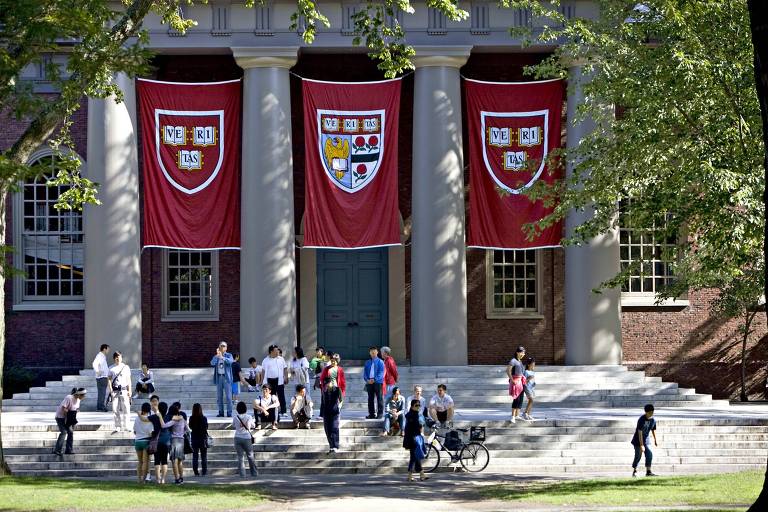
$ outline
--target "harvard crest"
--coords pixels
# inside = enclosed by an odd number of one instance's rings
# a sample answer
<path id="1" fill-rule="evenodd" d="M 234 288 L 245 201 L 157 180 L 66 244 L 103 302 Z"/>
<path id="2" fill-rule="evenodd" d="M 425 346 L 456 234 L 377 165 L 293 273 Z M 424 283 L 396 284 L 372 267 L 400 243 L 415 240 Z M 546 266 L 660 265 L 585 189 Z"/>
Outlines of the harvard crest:
<path id="1" fill-rule="evenodd" d="M 500 189 L 510 194 L 519 194 L 533 185 L 543 172 L 548 151 L 548 140 L 549 110 L 527 112 L 491 112 L 481 111 L 481 127 L 483 139 L 483 156 L 487 170 Z"/>
<path id="2" fill-rule="evenodd" d="M 155 132 L 157 160 L 163 173 L 172 186 L 187 194 L 193 194 L 202 190 L 215 180 L 222 165 L 224 150 L 224 110 L 202 111 L 178 111 L 155 109 Z"/>
<path id="3" fill-rule="evenodd" d="M 317 110 L 319 155 L 326 173 L 332 183 L 346 192 L 354 193 L 362 189 L 375 178 L 381 163 L 384 149 L 384 136 L 385 110 L 363 111 L 339 111 Z"/>

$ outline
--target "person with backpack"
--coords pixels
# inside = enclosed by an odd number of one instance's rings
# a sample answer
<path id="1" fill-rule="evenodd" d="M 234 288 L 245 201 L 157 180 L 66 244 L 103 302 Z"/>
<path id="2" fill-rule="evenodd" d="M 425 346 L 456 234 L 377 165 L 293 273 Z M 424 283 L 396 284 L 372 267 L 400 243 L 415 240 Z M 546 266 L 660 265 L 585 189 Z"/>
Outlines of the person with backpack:
<path id="1" fill-rule="evenodd" d="M 77 414 L 80 408 L 81 400 L 85 397 L 87 392 L 85 388 L 72 388 L 71 392 L 64 399 L 56 409 L 55 420 L 59 430 L 59 434 L 54 448 L 52 453 L 58 456 L 62 456 L 62 450 L 66 447 L 65 454 L 73 454 L 73 429 L 77 422 Z"/>
<path id="2" fill-rule="evenodd" d="M 424 423 L 425 423 L 421 409 L 422 405 L 419 400 L 415 399 L 410 402 L 409 410 L 406 416 L 406 420 L 404 432 L 403 447 L 410 452 L 408 468 L 408 481 L 413 482 L 413 471 L 419 472 L 420 480 L 423 481 L 428 479 L 423 470 L 421 462 L 424 458 L 426 453 L 423 434 Z"/>

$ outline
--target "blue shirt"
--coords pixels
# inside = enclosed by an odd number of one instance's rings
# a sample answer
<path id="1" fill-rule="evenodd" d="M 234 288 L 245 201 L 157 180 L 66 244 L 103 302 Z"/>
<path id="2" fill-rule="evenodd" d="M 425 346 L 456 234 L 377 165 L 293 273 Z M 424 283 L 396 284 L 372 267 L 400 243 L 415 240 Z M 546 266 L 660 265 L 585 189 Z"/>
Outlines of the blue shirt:
<path id="1" fill-rule="evenodd" d="M 234 360 L 233 356 L 228 352 L 224 354 L 223 362 L 218 356 L 214 356 L 211 361 L 211 365 L 213 368 L 213 383 L 217 384 L 220 376 L 223 377 L 230 385 L 233 382 L 232 367 Z M 220 375 L 219 371 L 219 365 L 223 364 L 223 373 Z"/>
<path id="2" fill-rule="evenodd" d="M 373 359 L 369 359 L 366 361 L 363 373 L 363 379 L 366 383 L 370 380 L 371 370 L 371 365 L 373 365 L 374 382 L 377 384 L 382 384 L 384 380 L 385 368 L 384 361 L 377 357 Z"/>
<path id="3" fill-rule="evenodd" d="M 636 446 L 639 446 L 638 437 L 637 433 L 640 431 L 642 432 L 643 444 L 647 445 L 649 441 L 650 432 L 656 430 L 656 422 L 654 418 L 647 419 L 644 413 L 638 420 L 636 428 L 633 433 L 632 439 L 631 443 Z"/>

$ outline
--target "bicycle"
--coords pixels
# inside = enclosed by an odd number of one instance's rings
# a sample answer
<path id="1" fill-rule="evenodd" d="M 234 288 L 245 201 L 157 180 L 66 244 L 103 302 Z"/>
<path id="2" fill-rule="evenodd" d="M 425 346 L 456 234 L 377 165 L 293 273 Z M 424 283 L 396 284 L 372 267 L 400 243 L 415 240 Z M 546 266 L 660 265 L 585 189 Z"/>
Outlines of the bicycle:
<path id="1" fill-rule="evenodd" d="M 460 463 L 463 469 L 469 472 L 481 472 L 489 465 L 490 455 L 488 449 L 484 446 L 485 434 L 485 427 L 472 427 L 468 429 L 453 429 L 444 434 L 438 434 L 436 429 L 426 440 L 426 456 L 421 462 L 424 471 L 430 473 L 436 471 L 440 464 L 441 452 L 447 453 L 450 457 L 450 464 Z M 470 442 L 464 442 L 460 437 L 459 432 L 470 432 Z"/>

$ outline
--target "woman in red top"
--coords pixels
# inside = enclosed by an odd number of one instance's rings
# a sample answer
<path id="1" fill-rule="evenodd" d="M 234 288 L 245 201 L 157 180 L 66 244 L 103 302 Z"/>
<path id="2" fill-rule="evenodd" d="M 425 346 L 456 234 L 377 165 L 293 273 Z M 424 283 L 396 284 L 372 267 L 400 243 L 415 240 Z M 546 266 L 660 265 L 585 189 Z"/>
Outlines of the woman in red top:
<path id="1" fill-rule="evenodd" d="M 341 366 L 339 365 L 340 357 L 338 353 L 334 353 L 331 357 L 330 364 L 323 369 L 320 378 L 321 386 L 321 390 L 325 392 L 325 378 L 328 377 L 335 381 L 336 386 L 341 390 L 342 396 L 345 396 L 346 386 L 344 372 Z"/>
<path id="2" fill-rule="evenodd" d="M 384 387 L 384 395 L 385 399 L 391 394 L 392 390 L 397 383 L 399 377 L 396 363 L 394 359 L 391 355 L 391 349 L 385 346 L 381 348 L 382 357 L 385 364 Z"/>

